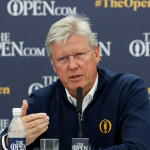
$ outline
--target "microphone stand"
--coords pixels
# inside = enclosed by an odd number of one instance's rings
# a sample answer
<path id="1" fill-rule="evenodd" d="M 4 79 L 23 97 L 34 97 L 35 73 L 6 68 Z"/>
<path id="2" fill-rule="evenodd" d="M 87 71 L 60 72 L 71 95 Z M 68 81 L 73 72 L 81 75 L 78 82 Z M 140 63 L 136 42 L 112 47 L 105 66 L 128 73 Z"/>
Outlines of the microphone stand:
<path id="1" fill-rule="evenodd" d="M 83 136 L 81 123 L 81 116 L 82 114 L 78 112 L 78 116 L 79 124 L 79 133 L 78 134 L 79 138 L 82 138 Z"/>
<path id="2" fill-rule="evenodd" d="M 79 87 L 77 89 L 77 105 L 76 110 L 78 114 L 79 126 L 79 133 L 78 134 L 79 138 L 82 138 L 83 137 L 82 128 L 81 122 L 82 120 L 81 121 L 82 113 L 82 106 L 83 96 L 82 92 L 83 94 L 82 89 L 83 88 Z"/>
<path id="3" fill-rule="evenodd" d="M 82 94 L 83 96 L 82 92 L 82 88 L 80 87 L 78 87 L 77 90 L 77 105 L 76 109 L 78 117 L 79 125 L 79 130 L 78 137 L 80 138 L 72 138 L 72 146 L 71 150 L 75 150 L 80 149 L 90 150 L 89 139 L 90 138 L 83 138 L 83 135 L 81 122 L 83 121 L 82 106 L 83 97 Z"/>

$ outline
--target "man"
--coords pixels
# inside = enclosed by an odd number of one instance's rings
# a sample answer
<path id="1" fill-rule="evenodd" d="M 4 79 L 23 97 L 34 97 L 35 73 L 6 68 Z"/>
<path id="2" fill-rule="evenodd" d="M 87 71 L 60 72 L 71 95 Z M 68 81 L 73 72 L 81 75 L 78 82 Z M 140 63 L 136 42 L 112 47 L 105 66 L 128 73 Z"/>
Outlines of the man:
<path id="1" fill-rule="evenodd" d="M 46 39 L 46 45 L 49 57 L 54 70 L 59 77 L 58 81 L 54 84 L 35 91 L 31 94 L 29 99 L 23 101 L 22 110 L 22 119 L 26 128 L 26 141 L 27 149 L 32 149 L 39 146 L 39 142 L 41 138 L 59 138 L 60 150 L 71 150 L 71 139 L 78 137 L 79 127 L 78 116 L 76 112 L 76 101 L 77 93 L 76 91 L 77 87 L 82 87 L 84 100 L 83 98 L 82 113 L 83 117 L 82 122 L 83 137 L 90 139 L 91 148 L 94 150 L 150 150 L 150 104 L 148 98 L 148 93 L 147 88 L 143 80 L 136 76 L 124 73 L 114 73 L 108 70 L 97 67 L 100 59 L 98 47 L 96 46 L 96 42 L 91 31 L 87 18 L 83 17 L 68 16 L 52 25 Z M 7 131 L 2 134 L 3 147 L 7 146 Z M 50 118 L 50 124 L 49 121 L 49 116 Z"/>

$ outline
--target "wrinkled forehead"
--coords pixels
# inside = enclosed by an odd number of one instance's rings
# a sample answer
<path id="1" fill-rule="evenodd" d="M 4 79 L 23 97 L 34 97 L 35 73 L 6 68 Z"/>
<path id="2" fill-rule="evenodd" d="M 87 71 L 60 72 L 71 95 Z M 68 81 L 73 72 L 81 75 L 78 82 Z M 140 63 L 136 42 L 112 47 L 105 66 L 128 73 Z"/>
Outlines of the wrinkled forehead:
<path id="1" fill-rule="evenodd" d="M 51 43 L 51 47 L 52 53 L 55 51 L 59 50 L 57 49 L 62 50 L 74 50 L 72 49 L 76 50 L 79 50 L 84 49 L 91 48 L 90 44 L 89 43 L 86 38 L 86 37 L 83 36 L 78 34 L 73 34 L 75 35 L 71 35 L 66 41 L 59 41 Z"/>

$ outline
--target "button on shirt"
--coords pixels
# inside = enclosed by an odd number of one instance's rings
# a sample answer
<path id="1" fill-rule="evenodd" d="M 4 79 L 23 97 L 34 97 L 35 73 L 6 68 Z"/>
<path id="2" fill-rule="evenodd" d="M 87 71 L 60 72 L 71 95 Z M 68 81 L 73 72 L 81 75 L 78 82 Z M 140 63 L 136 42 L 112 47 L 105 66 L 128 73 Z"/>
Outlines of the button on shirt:
<path id="1" fill-rule="evenodd" d="M 92 88 L 86 96 L 84 97 L 82 105 L 82 113 L 83 113 L 85 109 L 88 105 L 93 99 L 93 97 L 98 85 L 98 73 L 96 79 L 96 80 Z M 77 105 L 77 100 L 69 94 L 69 93 L 66 88 L 65 88 L 68 100 L 69 100 L 69 102 L 75 106 Z"/>

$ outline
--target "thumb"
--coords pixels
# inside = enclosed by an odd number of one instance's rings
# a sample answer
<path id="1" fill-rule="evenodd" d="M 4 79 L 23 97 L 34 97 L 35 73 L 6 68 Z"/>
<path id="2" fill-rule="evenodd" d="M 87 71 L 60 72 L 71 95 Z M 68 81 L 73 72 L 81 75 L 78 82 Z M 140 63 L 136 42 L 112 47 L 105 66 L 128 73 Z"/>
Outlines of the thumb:
<path id="1" fill-rule="evenodd" d="M 21 112 L 21 117 L 27 116 L 26 115 L 26 113 L 28 108 L 28 104 L 26 100 L 23 100 L 22 107 L 21 108 L 22 114 Z"/>

